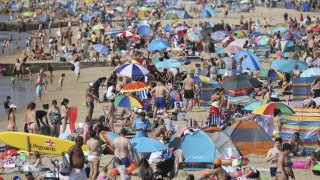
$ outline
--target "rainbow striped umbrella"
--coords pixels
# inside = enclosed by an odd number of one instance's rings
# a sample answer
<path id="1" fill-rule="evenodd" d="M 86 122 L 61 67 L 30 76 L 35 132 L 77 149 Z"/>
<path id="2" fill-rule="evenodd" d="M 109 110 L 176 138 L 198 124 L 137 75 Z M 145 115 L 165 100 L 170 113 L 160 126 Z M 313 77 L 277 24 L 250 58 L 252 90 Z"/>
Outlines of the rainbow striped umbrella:
<path id="1" fill-rule="evenodd" d="M 149 89 L 150 87 L 149 85 L 143 82 L 134 82 L 132 83 L 126 84 L 121 90 L 120 92 L 133 92 Z"/>
<path id="2" fill-rule="evenodd" d="M 291 109 L 291 108 L 286 105 L 282 103 L 270 103 L 263 105 L 255 109 L 252 113 L 255 114 L 273 115 L 274 115 L 274 110 L 276 109 L 280 109 L 281 113 L 284 115 L 291 115 L 296 113 Z"/>
<path id="3" fill-rule="evenodd" d="M 246 96 L 248 96 L 252 93 L 254 89 L 252 88 L 243 88 L 245 89 L 235 90 L 224 90 L 225 95 L 229 96 L 230 97 Z"/>
<path id="4" fill-rule="evenodd" d="M 191 41 L 192 42 L 198 43 L 202 41 L 200 40 L 203 40 L 203 35 L 202 37 L 201 30 L 203 29 L 196 27 L 192 27 L 194 28 L 190 28 L 187 32 L 187 39 Z"/>
<path id="5" fill-rule="evenodd" d="M 142 103 L 137 97 L 128 95 L 122 95 L 115 98 L 114 106 L 115 105 L 117 107 L 129 109 L 131 109 L 133 107 L 140 108 L 144 107 L 142 105 Z"/>
<path id="6" fill-rule="evenodd" d="M 260 36 L 256 38 L 255 41 L 258 45 L 267 45 L 269 42 L 270 38 L 266 36 Z"/>

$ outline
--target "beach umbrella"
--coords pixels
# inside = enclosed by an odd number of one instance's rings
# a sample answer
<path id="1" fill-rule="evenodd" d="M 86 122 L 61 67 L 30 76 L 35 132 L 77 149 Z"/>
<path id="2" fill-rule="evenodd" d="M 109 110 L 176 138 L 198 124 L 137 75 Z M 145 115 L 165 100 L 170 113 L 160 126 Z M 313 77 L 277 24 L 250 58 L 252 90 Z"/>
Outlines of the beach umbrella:
<path id="1" fill-rule="evenodd" d="M 211 34 L 211 38 L 216 41 L 221 41 L 230 34 L 226 31 L 217 31 L 212 33 Z"/>
<path id="2" fill-rule="evenodd" d="M 109 145 L 111 145 L 112 141 L 118 137 L 119 135 L 115 133 L 106 131 L 102 131 L 99 135 L 104 142 L 105 142 Z"/>
<path id="3" fill-rule="evenodd" d="M 282 103 L 277 103 L 273 102 L 261 106 L 255 109 L 252 113 L 255 114 L 272 115 L 273 117 L 274 113 L 275 108 L 276 109 L 280 109 L 281 113 L 284 115 L 292 115 L 296 113 L 291 109 L 291 108 L 286 105 Z"/>
<path id="4" fill-rule="evenodd" d="M 253 71 L 255 71 L 263 69 L 263 67 L 259 58 L 253 53 L 247 50 L 248 51 L 241 51 L 237 53 L 234 55 L 236 60 L 238 61 L 241 59 L 239 58 L 244 58 L 242 62 L 242 71 L 249 69 Z"/>
<path id="5" fill-rule="evenodd" d="M 153 152 L 164 151 L 168 149 L 168 146 L 154 139 L 146 137 L 136 137 L 130 140 L 131 145 L 134 150 L 135 151 L 139 153 L 149 153 Z"/>
<path id="6" fill-rule="evenodd" d="M 176 32 L 188 30 L 189 28 L 185 26 L 179 26 L 175 28 L 174 31 Z"/>
<path id="7" fill-rule="evenodd" d="M 95 44 L 92 46 L 94 50 L 104 55 L 108 55 L 109 53 L 109 49 L 108 51 L 107 47 L 102 44 Z"/>
<path id="8" fill-rule="evenodd" d="M 119 34 L 123 31 L 119 30 L 112 30 L 107 32 L 104 34 L 107 35 Z"/>
<path id="9" fill-rule="evenodd" d="M 224 91 L 225 95 L 229 96 L 230 97 L 246 96 L 248 96 L 255 90 L 252 88 L 243 88 L 245 89 L 235 90 L 227 90 L 225 89 Z"/>
<path id="10" fill-rule="evenodd" d="M 250 38 L 255 38 L 259 36 L 266 36 L 269 34 L 264 34 L 260 32 L 254 32 L 250 34 L 249 35 Z"/>
<path id="11" fill-rule="evenodd" d="M 33 16 L 34 12 L 28 11 L 30 12 L 24 12 L 22 15 L 26 17 L 29 17 Z"/>
<path id="12" fill-rule="evenodd" d="M 260 101 L 256 101 L 254 102 L 253 102 L 243 108 L 243 110 L 250 113 L 257 108 L 265 104 L 265 103 Z"/>
<path id="13" fill-rule="evenodd" d="M 295 32 L 288 32 L 282 37 L 286 40 L 289 40 L 291 35 L 293 35 L 294 39 L 301 40 L 302 38 L 302 37 L 299 33 Z"/>
<path id="14" fill-rule="evenodd" d="M 149 36 L 151 31 L 151 30 L 150 26 L 146 25 L 141 25 L 143 26 L 139 26 L 137 29 L 137 34 L 141 36 L 145 36 L 145 35 Z"/>
<path id="15" fill-rule="evenodd" d="M 147 69 L 142 66 L 138 64 L 123 64 L 123 65 L 115 69 L 115 71 L 121 75 L 131 77 L 142 77 L 148 74 L 150 72 Z"/>
<path id="16" fill-rule="evenodd" d="M 172 33 L 174 30 L 171 24 L 167 24 L 164 28 L 165 32 L 167 32 Z"/>
<path id="17" fill-rule="evenodd" d="M 318 25 L 314 23 L 311 24 L 306 27 L 306 31 L 309 31 L 317 27 Z"/>
<path id="18" fill-rule="evenodd" d="M 96 11 L 92 13 L 91 16 L 94 17 L 102 15 L 102 12 L 98 11 Z"/>
<path id="19" fill-rule="evenodd" d="M 238 96 L 236 97 L 232 97 L 228 98 L 229 105 L 230 104 L 238 105 L 245 106 L 246 106 L 256 101 L 255 99 L 249 96 Z"/>
<path id="20" fill-rule="evenodd" d="M 260 36 L 256 38 L 255 37 L 255 42 L 259 45 L 267 45 L 269 42 L 270 38 L 266 36 Z"/>
<path id="21" fill-rule="evenodd" d="M 305 72 L 304 70 L 300 76 L 301 77 L 307 77 L 320 76 L 320 68 L 308 68 L 310 69 L 306 69 Z"/>
<path id="22" fill-rule="evenodd" d="M 163 39 L 159 38 L 157 39 L 152 40 L 150 44 L 148 45 L 147 50 L 150 52 L 157 51 L 155 50 L 160 51 L 161 51 L 169 47 L 169 43 Z"/>
<path id="23" fill-rule="evenodd" d="M 92 28 L 92 30 L 98 30 L 105 29 L 103 25 L 101 24 L 96 24 L 98 25 L 94 25 Z"/>
<path id="24" fill-rule="evenodd" d="M 221 86 L 223 88 L 227 90 L 239 90 L 249 88 L 253 88 L 258 86 L 262 84 L 260 81 L 253 77 L 248 75 L 243 74 L 243 75 L 232 76 L 227 79 Z"/>
<path id="25" fill-rule="evenodd" d="M 294 50 L 295 51 L 297 52 L 304 51 L 308 50 L 304 47 L 300 45 L 296 45 L 296 44 L 292 46 L 286 46 L 283 48 L 283 52 L 290 52 Z"/>
<path id="26" fill-rule="evenodd" d="M 115 9 L 120 13 L 124 13 L 124 11 L 123 7 L 116 7 Z"/>
<path id="27" fill-rule="evenodd" d="M 141 65 L 143 61 L 143 59 L 135 58 L 137 59 L 129 59 L 124 63 L 129 63 L 140 64 Z"/>
<path id="28" fill-rule="evenodd" d="M 272 68 L 268 70 L 264 69 L 260 70 L 258 74 L 257 73 L 257 77 L 268 79 L 272 79 L 275 80 L 279 79 L 283 79 L 285 78 L 284 75 L 283 75 L 279 72 L 274 69 L 273 70 Z"/>
<path id="29" fill-rule="evenodd" d="M 121 90 L 120 92 L 124 92 L 125 93 L 130 92 L 134 92 L 143 90 L 150 89 L 150 86 L 147 84 L 143 82 L 134 82 L 132 83 L 126 84 Z"/>
<path id="30" fill-rule="evenodd" d="M 233 53 L 236 53 L 242 51 L 242 49 L 240 47 L 236 46 L 228 46 L 222 50 L 224 51 L 222 52 L 227 53 L 231 53 L 229 54 Z"/>
<path id="31" fill-rule="evenodd" d="M 229 42 L 230 43 L 238 39 L 237 37 L 229 36 L 226 37 L 220 42 L 225 43 Z M 229 45 L 229 44 L 228 43 L 228 45 Z M 241 48 L 241 47 L 240 46 L 240 48 Z"/>
<path id="32" fill-rule="evenodd" d="M 131 31 L 127 30 L 125 31 L 124 31 L 120 34 L 117 36 L 122 37 L 128 37 L 126 38 L 131 37 L 135 34 L 133 31 Z"/>
<path id="33" fill-rule="evenodd" d="M 193 27 L 194 28 L 189 28 L 191 29 L 187 30 L 187 35 L 186 35 L 188 40 L 192 42 L 198 43 L 202 42 L 200 41 L 203 40 L 203 35 L 202 37 L 201 31 L 202 29 L 201 28 Z"/>
<path id="34" fill-rule="evenodd" d="M 297 65 L 298 65 L 299 70 L 303 71 L 309 68 L 307 63 L 301 61 L 295 60 L 272 60 L 271 64 L 271 68 L 272 67 L 277 70 L 283 72 L 293 72 L 294 70 L 294 66 Z"/>
<path id="35" fill-rule="evenodd" d="M 144 107 L 141 105 L 143 104 L 137 97 L 128 95 L 122 95 L 115 98 L 115 100 L 114 105 L 117 107 L 129 109 L 131 109 L 133 107 L 140 108 Z"/>
<path id="36" fill-rule="evenodd" d="M 162 68 L 163 69 L 173 68 L 177 68 L 181 66 L 183 63 L 179 61 L 170 59 L 166 59 L 163 61 L 159 62 L 156 64 L 155 65 L 158 69 Z"/>
<path id="37" fill-rule="evenodd" d="M 243 38 L 247 37 L 246 33 L 242 30 L 237 30 L 233 32 L 234 36 L 238 37 Z"/>
<path id="38" fill-rule="evenodd" d="M 280 27 L 274 27 L 271 31 L 272 34 L 279 32 L 281 33 L 286 31 L 290 29 L 288 27 L 284 27 L 278 26 Z"/>
<path id="39" fill-rule="evenodd" d="M 239 48 L 243 48 L 243 47 L 245 44 L 247 40 L 249 43 L 250 40 L 246 38 L 241 38 L 243 39 L 236 39 L 229 44 L 228 46 L 238 46 Z"/>
<path id="40" fill-rule="evenodd" d="M 92 17 L 87 14 L 85 14 L 82 19 L 82 20 L 86 22 L 90 21 Z"/>
<path id="41" fill-rule="evenodd" d="M 137 41 L 141 40 L 141 36 L 137 35 L 135 35 L 129 38 L 129 39 L 133 41 Z"/>
<path id="42" fill-rule="evenodd" d="M 208 77 L 200 75 L 201 76 L 194 76 L 193 78 L 196 83 L 200 83 L 211 84 L 212 82 L 212 80 Z"/>

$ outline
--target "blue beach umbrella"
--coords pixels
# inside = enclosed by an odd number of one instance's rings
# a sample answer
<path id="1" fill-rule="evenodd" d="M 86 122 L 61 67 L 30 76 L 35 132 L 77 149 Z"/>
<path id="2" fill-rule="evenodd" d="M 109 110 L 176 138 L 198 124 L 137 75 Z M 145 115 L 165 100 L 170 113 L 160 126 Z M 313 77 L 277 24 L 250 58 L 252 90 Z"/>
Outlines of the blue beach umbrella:
<path id="1" fill-rule="evenodd" d="M 150 44 L 148 45 L 147 50 L 150 52 L 157 51 L 155 50 L 161 51 L 169 47 L 169 43 L 166 41 L 160 38 L 152 40 Z"/>
<path id="2" fill-rule="evenodd" d="M 294 38 L 294 39 L 299 40 L 303 39 L 302 38 L 302 37 L 299 33 L 295 32 L 291 32 Z M 290 36 L 290 32 L 288 32 L 283 36 L 285 40 L 289 40 Z"/>
<path id="3" fill-rule="evenodd" d="M 307 64 L 307 63 L 301 61 L 295 60 L 274 60 L 271 62 L 271 66 L 275 69 L 282 72 L 293 72 L 294 70 L 294 66 L 297 65 L 298 65 L 299 70 L 305 70 L 309 68 Z"/>
<path id="4" fill-rule="evenodd" d="M 306 69 L 305 72 L 304 70 L 300 76 L 301 77 L 307 77 L 320 76 L 320 68 L 308 68 L 310 69 Z"/>
<path id="5" fill-rule="evenodd" d="M 246 57 L 242 62 L 242 70 L 251 69 L 249 70 L 255 71 L 263 69 L 262 65 L 259 58 L 256 55 L 249 51 L 241 51 L 235 54 L 235 58 L 237 61 L 242 57 L 246 56 Z"/>
<path id="6" fill-rule="evenodd" d="M 139 26 L 137 30 L 137 34 L 141 36 L 150 35 L 151 30 L 150 26 L 146 25 L 141 25 L 143 26 Z"/>
<path id="7" fill-rule="evenodd" d="M 164 151 L 168 149 L 168 146 L 163 144 L 160 142 L 154 139 L 145 137 L 137 137 L 130 140 L 131 145 L 134 150 L 135 151 L 139 153 L 149 153 L 153 152 Z"/>
<path id="8" fill-rule="evenodd" d="M 91 16 L 90 16 L 87 14 L 85 14 L 82 19 L 84 21 L 90 21 L 91 20 Z"/>
<path id="9" fill-rule="evenodd" d="M 257 102 L 253 102 L 243 108 L 243 110 L 245 110 L 247 112 L 251 112 L 262 105 L 266 103 L 259 101 L 255 101 Z"/>
<path id="10" fill-rule="evenodd" d="M 109 53 L 109 49 L 108 51 L 107 47 L 102 44 L 96 44 L 92 46 L 94 50 L 104 55 L 108 55 Z"/>
<path id="11" fill-rule="evenodd" d="M 121 66 L 114 70 L 121 75 L 131 77 L 142 77 L 148 74 L 150 72 L 147 69 L 142 66 L 138 64 L 134 64 L 133 63 L 129 64 L 125 64 Z"/>
<path id="12" fill-rule="evenodd" d="M 171 24 L 167 24 L 164 28 L 165 31 L 171 33 L 173 32 L 173 29 Z"/>
<path id="13" fill-rule="evenodd" d="M 158 68 L 164 68 L 162 69 L 167 68 L 177 68 L 181 66 L 182 64 L 182 63 L 176 60 L 169 59 L 165 59 L 165 60 L 154 65 Z"/>

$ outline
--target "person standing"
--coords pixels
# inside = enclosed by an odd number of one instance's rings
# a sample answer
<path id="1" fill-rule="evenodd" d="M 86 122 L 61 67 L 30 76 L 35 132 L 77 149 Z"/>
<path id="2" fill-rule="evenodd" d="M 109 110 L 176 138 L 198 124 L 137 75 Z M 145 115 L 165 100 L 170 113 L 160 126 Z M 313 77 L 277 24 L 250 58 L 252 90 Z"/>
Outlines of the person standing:
<path id="1" fill-rule="evenodd" d="M 276 175 L 278 162 L 278 158 L 281 151 L 282 143 L 282 139 L 280 138 L 276 138 L 275 141 L 274 147 L 268 150 L 267 157 L 266 161 L 269 162 L 271 161 L 270 171 L 271 179 L 274 180 L 276 179 Z"/>
<path id="2" fill-rule="evenodd" d="M 185 80 L 183 86 L 184 93 L 185 105 L 184 109 L 187 111 L 192 111 L 194 95 L 195 87 L 195 83 L 193 78 L 193 74 L 189 74 Z"/>
<path id="3" fill-rule="evenodd" d="M 99 98 L 95 96 L 95 94 L 93 92 L 93 83 L 89 83 L 89 87 L 87 88 L 85 93 L 86 99 L 86 104 L 88 111 L 87 115 L 91 121 L 94 109 L 94 100 L 95 98 L 98 102 L 99 100 Z"/>
<path id="4" fill-rule="evenodd" d="M 83 144 L 83 137 L 81 136 L 77 136 L 75 139 L 75 145 L 74 145 L 70 148 L 68 152 L 71 171 L 70 176 L 70 180 L 87 180 L 86 171 L 85 173 L 84 165 L 85 159 L 84 154 L 81 147 Z"/>
<path id="5" fill-rule="evenodd" d="M 55 100 L 52 101 L 52 105 L 49 109 L 47 113 L 47 119 L 51 120 L 50 121 L 50 123 L 51 133 L 50 131 L 51 136 L 58 137 L 59 137 L 60 127 L 61 120 L 60 109 L 57 105 L 57 101 Z"/>
<path id="6" fill-rule="evenodd" d="M 278 138 L 280 137 L 281 129 L 281 128 L 284 123 L 285 122 L 281 122 L 281 116 L 282 114 L 280 109 L 274 109 L 274 127 L 273 136 L 274 138 Z"/>
<path id="7" fill-rule="evenodd" d="M 67 106 L 69 102 L 70 101 L 66 98 L 65 97 L 61 103 L 60 113 L 61 117 L 61 123 L 60 134 L 64 133 L 65 132 L 68 119 L 68 115 L 69 107 Z"/>
<path id="8" fill-rule="evenodd" d="M 89 152 L 88 159 L 90 167 L 90 172 L 89 179 L 91 180 L 95 180 L 97 177 L 99 172 L 99 168 L 101 151 L 101 145 L 100 140 L 99 142 L 96 132 L 92 129 L 92 125 L 90 129 L 90 138 L 91 139 L 87 140 L 86 145 L 88 146 Z"/>
<path id="9" fill-rule="evenodd" d="M 93 83 L 92 89 L 93 87 L 93 93 L 98 99 L 99 101 L 99 90 L 100 86 L 104 86 L 105 80 L 106 82 L 106 77 L 102 77 L 98 79 Z"/>
<path id="10" fill-rule="evenodd" d="M 74 66 L 74 72 L 76 75 L 75 85 L 76 83 L 77 85 L 80 75 L 80 57 L 77 53 L 75 56 L 76 56 L 73 64 Z"/>
<path id="11" fill-rule="evenodd" d="M 17 77 L 18 81 L 21 81 L 22 79 L 22 71 L 24 62 L 20 62 L 20 61 L 21 60 L 17 59 L 13 70 Z"/>
<path id="12" fill-rule="evenodd" d="M 27 107 L 27 111 L 25 115 L 26 115 L 25 117 L 27 126 L 26 130 L 30 133 L 37 134 L 38 132 L 38 127 L 36 121 L 36 113 L 35 108 L 36 110 L 36 104 L 34 102 L 30 102 L 32 103 L 29 103 Z"/>
<path id="13" fill-rule="evenodd" d="M 114 151 L 114 157 L 116 157 L 120 159 L 123 165 L 125 165 L 126 168 L 130 166 L 130 160 L 134 161 L 134 157 L 133 152 L 131 146 L 130 140 L 125 137 L 127 133 L 126 129 L 124 128 L 123 127 L 120 131 L 119 136 L 112 141 L 111 147 Z"/>
<path id="14" fill-rule="evenodd" d="M 153 88 L 150 93 L 154 96 L 154 104 L 155 108 L 154 109 L 153 118 L 155 118 L 157 113 L 158 109 L 164 109 L 164 113 L 166 114 L 166 99 L 165 97 L 169 95 L 169 90 L 160 82 L 158 82 L 156 87 Z"/>
<path id="15" fill-rule="evenodd" d="M 290 144 L 286 143 L 282 145 L 282 150 L 279 154 L 279 156 L 277 166 L 276 179 L 281 180 L 288 180 L 290 176 L 293 179 L 295 179 L 294 173 L 292 168 L 293 164 L 292 162 L 289 154 L 290 154 L 292 150 L 292 146 Z"/>
<path id="16" fill-rule="evenodd" d="M 12 104 L 11 104 L 8 110 L 8 123 L 7 130 L 9 131 L 18 132 L 18 130 L 16 124 L 16 117 L 14 113 L 17 107 L 18 106 L 16 106 Z"/>
<path id="17" fill-rule="evenodd" d="M 5 101 L 4 102 L 4 108 L 6 113 L 8 113 L 9 107 L 10 109 L 11 101 L 10 103 L 11 97 L 12 96 L 7 96 Z"/>

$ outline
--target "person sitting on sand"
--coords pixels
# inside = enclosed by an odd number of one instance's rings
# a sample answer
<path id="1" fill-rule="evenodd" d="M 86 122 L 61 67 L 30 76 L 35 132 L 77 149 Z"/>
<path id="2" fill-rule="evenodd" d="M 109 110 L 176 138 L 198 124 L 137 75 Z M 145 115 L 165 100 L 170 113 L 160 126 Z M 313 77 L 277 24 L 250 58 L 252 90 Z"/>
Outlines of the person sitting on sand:
<path id="1" fill-rule="evenodd" d="M 42 171 L 42 162 L 41 158 L 40 153 L 36 151 L 34 154 L 35 159 L 36 158 L 34 163 L 25 165 L 23 168 L 23 171 L 26 172 L 36 172 L 38 173 Z"/>
<path id="2" fill-rule="evenodd" d="M 317 153 L 316 152 L 312 152 L 310 156 L 307 158 L 307 162 L 304 168 L 307 169 L 311 168 L 316 165 L 317 165 Z"/>
<path id="3" fill-rule="evenodd" d="M 157 127 L 153 128 L 152 130 L 152 134 L 154 137 L 158 137 L 162 135 L 162 136 L 166 136 L 167 130 L 165 125 L 164 124 L 164 119 L 160 117 L 159 117 L 157 121 Z"/>
<path id="4" fill-rule="evenodd" d="M 215 178 L 215 179 L 219 180 L 223 180 L 225 179 L 222 166 L 221 167 L 222 163 L 220 158 L 215 158 L 214 161 L 214 168 L 210 170 L 205 174 L 203 175 L 199 178 L 197 179 L 202 180 L 206 180 L 213 179 L 214 176 Z"/>
<path id="5" fill-rule="evenodd" d="M 305 153 L 305 149 L 303 143 L 300 138 L 300 134 L 297 132 L 295 132 L 293 136 L 294 137 L 289 140 L 289 143 L 292 147 L 292 151 L 291 153 L 295 156 L 303 156 Z"/>

